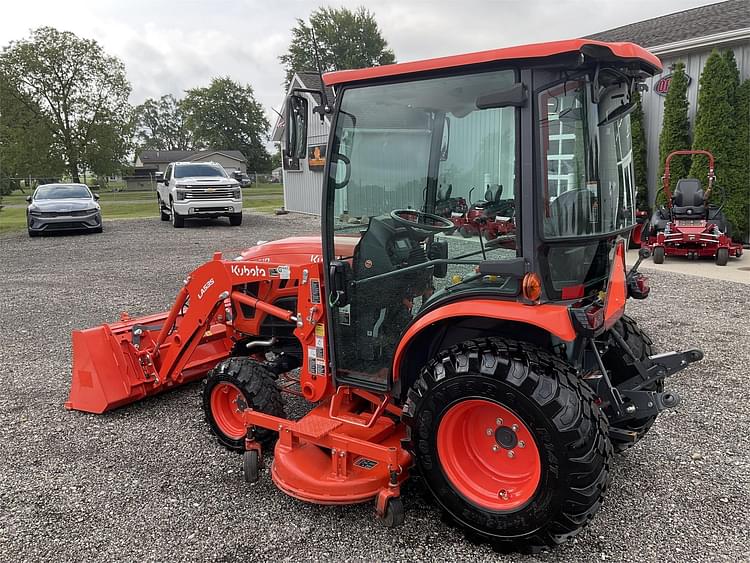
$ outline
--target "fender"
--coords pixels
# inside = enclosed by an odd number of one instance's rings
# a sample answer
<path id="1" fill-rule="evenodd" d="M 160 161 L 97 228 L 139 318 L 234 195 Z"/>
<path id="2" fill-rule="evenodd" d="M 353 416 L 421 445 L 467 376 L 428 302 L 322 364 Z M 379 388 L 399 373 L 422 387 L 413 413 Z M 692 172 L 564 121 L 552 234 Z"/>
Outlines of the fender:
<path id="1" fill-rule="evenodd" d="M 395 353 L 392 366 L 392 375 L 394 383 L 400 376 L 400 367 L 407 351 L 413 340 L 425 329 L 434 323 L 441 321 L 447 318 L 467 317 L 479 317 L 520 322 L 536 326 L 567 342 L 575 340 L 576 333 L 571 320 L 568 308 L 564 306 L 551 304 L 529 305 L 511 301 L 504 301 L 485 299 L 468 299 L 442 306 L 426 314 L 409 327 L 402 338 Z"/>

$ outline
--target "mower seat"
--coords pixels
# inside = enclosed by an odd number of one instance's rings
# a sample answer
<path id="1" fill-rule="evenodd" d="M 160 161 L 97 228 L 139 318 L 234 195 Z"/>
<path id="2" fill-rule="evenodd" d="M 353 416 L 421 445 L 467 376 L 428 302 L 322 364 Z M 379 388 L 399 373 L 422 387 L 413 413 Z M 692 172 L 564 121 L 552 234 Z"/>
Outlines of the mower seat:
<path id="1" fill-rule="evenodd" d="M 699 180 L 691 178 L 686 178 L 678 181 L 673 197 L 673 213 L 675 217 L 686 218 L 693 218 L 697 219 L 706 217 L 706 207 L 704 201 L 704 194 Z"/>

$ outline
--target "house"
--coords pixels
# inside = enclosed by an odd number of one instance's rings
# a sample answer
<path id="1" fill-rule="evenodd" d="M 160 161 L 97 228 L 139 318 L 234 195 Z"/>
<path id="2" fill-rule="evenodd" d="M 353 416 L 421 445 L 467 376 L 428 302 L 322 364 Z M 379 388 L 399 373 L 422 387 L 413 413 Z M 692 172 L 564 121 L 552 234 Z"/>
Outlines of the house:
<path id="1" fill-rule="evenodd" d="M 312 214 L 320 214 L 322 197 L 323 174 L 330 123 L 330 115 L 321 117 L 319 113 L 313 113 L 313 109 L 320 104 L 320 100 L 308 93 L 303 94 L 308 100 L 308 136 L 307 143 L 309 158 L 300 160 L 287 158 L 283 150 L 283 142 L 285 129 L 283 117 L 278 118 L 272 132 L 271 140 L 282 145 L 282 170 L 285 208 L 290 211 Z M 320 75 L 314 72 L 297 72 L 292 78 L 285 100 L 294 88 L 322 90 L 323 84 Z M 333 106 L 334 92 L 329 86 L 326 90 L 329 104 Z"/>
<path id="2" fill-rule="evenodd" d="M 208 150 L 174 151 L 144 150 L 136 159 L 135 169 L 147 172 L 164 172 L 168 164 L 172 162 L 215 162 L 221 164 L 229 174 L 236 172 L 247 173 L 246 158 L 240 151 L 207 149 Z"/>
<path id="3" fill-rule="evenodd" d="M 622 26 L 588 36 L 592 39 L 619 42 L 624 41 L 633 42 L 645 47 L 662 60 L 664 72 L 648 80 L 649 91 L 643 93 L 642 97 L 647 145 L 647 155 L 649 201 L 653 201 L 658 188 L 659 152 L 659 141 L 664 109 L 664 98 L 668 90 L 671 67 L 678 61 L 684 62 L 690 82 L 688 87 L 689 119 L 693 124 L 697 105 L 698 82 L 706 61 L 713 49 L 733 49 L 742 79 L 750 78 L 750 0 L 730 0 L 662 16 Z"/>

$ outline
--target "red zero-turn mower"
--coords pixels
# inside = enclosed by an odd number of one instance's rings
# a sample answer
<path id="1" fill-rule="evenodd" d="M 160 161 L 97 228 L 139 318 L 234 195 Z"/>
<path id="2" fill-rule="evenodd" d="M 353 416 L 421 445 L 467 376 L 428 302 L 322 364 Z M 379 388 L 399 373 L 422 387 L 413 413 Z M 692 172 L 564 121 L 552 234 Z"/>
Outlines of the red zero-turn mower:
<path id="1" fill-rule="evenodd" d="M 683 256 L 694 259 L 705 257 L 713 257 L 717 265 L 725 267 L 730 256 L 740 257 L 743 251 L 742 244 L 733 242 L 730 237 L 730 224 L 722 212 L 723 203 L 718 207 L 708 203 L 712 193 L 716 189 L 715 178 L 714 157 L 709 151 L 699 150 L 677 150 L 667 156 L 662 182 L 667 204 L 657 210 L 651 218 L 651 232 L 648 243 L 653 255 L 653 263 L 662 264 L 666 256 Z M 705 193 L 698 179 L 688 178 L 678 179 L 674 194 L 670 194 L 670 160 L 677 155 L 703 155 L 709 159 L 708 185 Z M 721 191 L 723 199 L 724 191 L 722 187 Z"/>
<path id="2" fill-rule="evenodd" d="M 203 407 L 208 425 L 222 446 L 241 453 L 245 480 L 264 478 L 263 467 L 280 490 L 301 500 L 323 504 L 374 502 L 378 519 L 392 527 L 405 520 L 400 488 L 410 475 L 419 475 L 437 508 L 472 536 L 500 546 L 537 551 L 574 537 L 598 512 L 612 476 L 613 455 L 642 439 L 662 411 L 678 404 L 678 395 L 665 389 L 665 379 L 703 357 L 700 350 L 656 354 L 651 340 L 625 311 L 628 298 L 643 299 L 650 293 L 645 276 L 625 266 L 625 241 L 633 227 L 633 213 L 623 213 L 630 158 L 629 110 L 639 82 L 661 71 L 660 60 L 636 45 L 578 39 L 326 74 L 324 84 L 335 89 L 335 105 L 319 91 L 320 106 L 312 109 L 302 91 L 292 90 L 286 105 L 286 151 L 297 159 L 307 158 L 307 121 L 329 112 L 332 126 L 327 149 L 321 236 L 297 237 L 260 244 L 229 260 L 219 253 L 189 274 L 170 311 L 141 318 L 130 318 L 73 333 L 73 381 L 67 408 L 100 413 L 194 380 L 205 379 Z M 515 184 L 513 249 L 453 236 L 454 222 L 437 214 L 438 180 L 453 174 L 477 183 L 488 171 Z M 568 140 L 577 172 L 566 180 L 563 197 L 547 187 L 547 162 L 559 157 L 561 132 Z M 284 395 L 298 395 L 311 406 L 300 419 L 286 416 Z M 340 220 L 343 209 L 364 220 L 356 225 Z"/>

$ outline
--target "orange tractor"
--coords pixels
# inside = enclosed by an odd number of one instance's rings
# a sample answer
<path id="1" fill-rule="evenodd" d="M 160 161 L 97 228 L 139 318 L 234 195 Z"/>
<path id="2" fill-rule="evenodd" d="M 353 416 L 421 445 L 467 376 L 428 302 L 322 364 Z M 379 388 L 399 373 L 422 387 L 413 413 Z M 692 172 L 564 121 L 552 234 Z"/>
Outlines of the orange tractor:
<path id="1" fill-rule="evenodd" d="M 170 311 L 73 332 L 73 382 L 67 408 L 99 413 L 204 377 L 203 405 L 207 422 L 221 444 L 243 454 L 244 479 L 255 481 L 266 464 L 277 487 L 296 498 L 320 504 L 375 503 L 377 516 L 389 527 L 404 520 L 401 486 L 410 475 L 419 475 L 438 507 L 467 532 L 495 544 L 534 550 L 558 544 L 578 533 L 598 511 L 610 480 L 613 452 L 628 448 L 644 436 L 662 410 L 675 406 L 680 397 L 663 389 L 665 379 L 703 356 L 699 349 L 654 355 L 651 341 L 624 311 L 628 298 L 646 298 L 650 288 L 636 266 L 626 272 L 624 241 L 635 224 L 629 118 L 631 96 L 643 79 L 661 71 L 660 60 L 634 44 L 568 40 L 324 75 L 324 83 L 335 90 L 335 105 L 321 91 L 292 91 L 286 106 L 286 146 L 289 156 L 305 159 L 308 121 L 327 114 L 331 121 L 322 204 L 322 236 L 296 237 L 257 245 L 231 260 L 219 254 L 189 274 Z M 515 228 L 499 242 L 457 235 L 452 220 L 435 213 L 440 178 L 456 187 L 483 184 L 488 177 L 514 199 Z M 310 404 L 309 412 L 297 420 L 286 417 L 284 394 L 297 394 Z"/>

